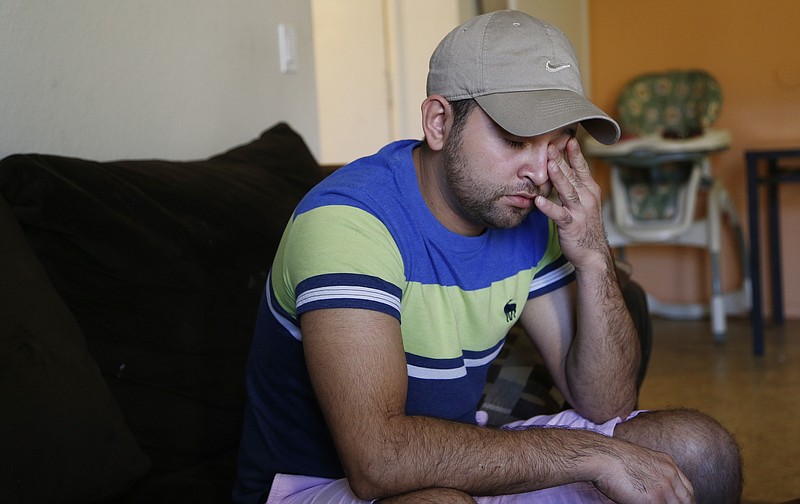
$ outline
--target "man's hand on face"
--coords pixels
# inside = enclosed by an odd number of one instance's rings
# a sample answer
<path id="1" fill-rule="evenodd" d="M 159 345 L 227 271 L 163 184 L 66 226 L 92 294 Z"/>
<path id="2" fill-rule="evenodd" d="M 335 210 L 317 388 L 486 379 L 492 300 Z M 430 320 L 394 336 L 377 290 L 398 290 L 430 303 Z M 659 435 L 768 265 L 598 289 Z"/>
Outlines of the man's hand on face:
<path id="1" fill-rule="evenodd" d="M 601 194 L 600 187 L 593 178 L 576 138 L 569 138 L 563 153 L 553 145 L 548 146 L 548 175 L 560 198 L 560 205 L 541 196 L 536 198 L 535 202 L 540 211 L 554 221 L 559 230 L 559 238 L 562 249 L 567 258 L 578 270 L 602 263 L 602 267 L 608 264 L 609 251 L 601 211 Z"/>

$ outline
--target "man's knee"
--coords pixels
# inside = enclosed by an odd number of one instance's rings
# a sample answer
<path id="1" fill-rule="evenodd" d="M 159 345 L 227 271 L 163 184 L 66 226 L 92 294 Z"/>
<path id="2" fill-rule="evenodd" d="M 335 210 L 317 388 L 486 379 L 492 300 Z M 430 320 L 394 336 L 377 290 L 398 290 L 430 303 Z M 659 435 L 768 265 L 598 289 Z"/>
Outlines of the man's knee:
<path id="1" fill-rule="evenodd" d="M 675 455 L 677 461 L 691 467 L 690 471 L 694 473 L 693 481 L 697 503 L 739 503 L 741 495 L 743 482 L 741 453 L 733 435 L 714 419 L 696 411 L 684 410 L 679 414 L 687 416 L 686 438 L 682 448 L 683 453 Z"/>
<path id="2" fill-rule="evenodd" d="M 742 490 L 742 462 L 739 448 L 732 434 L 714 419 L 707 415 L 694 410 L 684 409 L 643 412 L 628 422 L 619 425 L 614 436 L 660 451 L 669 453 L 694 485 L 697 503 L 732 503 L 739 502 Z"/>

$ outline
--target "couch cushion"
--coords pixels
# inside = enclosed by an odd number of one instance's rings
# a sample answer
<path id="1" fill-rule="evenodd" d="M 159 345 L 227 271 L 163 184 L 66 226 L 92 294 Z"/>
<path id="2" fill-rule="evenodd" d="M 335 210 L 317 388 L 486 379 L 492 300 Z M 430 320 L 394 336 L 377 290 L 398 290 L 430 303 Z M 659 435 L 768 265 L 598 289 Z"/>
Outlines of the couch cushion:
<path id="1" fill-rule="evenodd" d="M 87 348 L 83 335 L 67 307 L 50 284 L 47 276 L 30 249 L 4 198 L 0 197 L 0 370 L 0 494 L 5 502 L 35 503 L 64 502 L 88 502 L 111 496 L 126 489 L 147 471 L 150 462 L 137 445 Z"/>
<path id="2" fill-rule="evenodd" d="M 249 143 L 203 161 L 138 160 L 105 162 L 41 155 L 17 155 L 0 161 L 0 190 L 7 197 L 33 248 L 86 335 L 88 346 L 138 441 L 146 448 L 158 470 L 177 470 L 192 462 L 238 447 L 244 394 L 244 369 L 263 284 L 285 224 L 302 195 L 323 177 L 320 169 L 301 138 L 286 124 L 277 124 Z"/>

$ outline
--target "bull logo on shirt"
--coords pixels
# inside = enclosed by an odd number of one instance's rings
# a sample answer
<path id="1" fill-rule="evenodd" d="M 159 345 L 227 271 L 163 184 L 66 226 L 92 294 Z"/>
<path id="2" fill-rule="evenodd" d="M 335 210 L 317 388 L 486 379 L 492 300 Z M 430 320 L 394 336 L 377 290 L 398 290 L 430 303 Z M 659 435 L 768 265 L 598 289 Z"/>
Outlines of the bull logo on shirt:
<path id="1" fill-rule="evenodd" d="M 510 299 L 505 305 L 503 309 L 506 317 L 506 322 L 511 322 L 516 316 L 516 304 L 512 302 L 514 299 Z"/>

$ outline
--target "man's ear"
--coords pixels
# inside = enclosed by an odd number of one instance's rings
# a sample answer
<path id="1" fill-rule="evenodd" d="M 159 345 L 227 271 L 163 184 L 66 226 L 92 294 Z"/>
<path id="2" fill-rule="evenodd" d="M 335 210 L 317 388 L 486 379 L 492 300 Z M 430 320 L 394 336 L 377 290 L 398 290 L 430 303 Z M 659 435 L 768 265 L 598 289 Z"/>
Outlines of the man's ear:
<path id="1" fill-rule="evenodd" d="M 452 117 L 452 110 L 448 100 L 439 95 L 431 95 L 426 98 L 421 105 L 422 119 L 422 126 L 425 139 L 431 150 L 438 151 L 442 149 L 444 145 L 444 140 L 451 123 Z"/>

